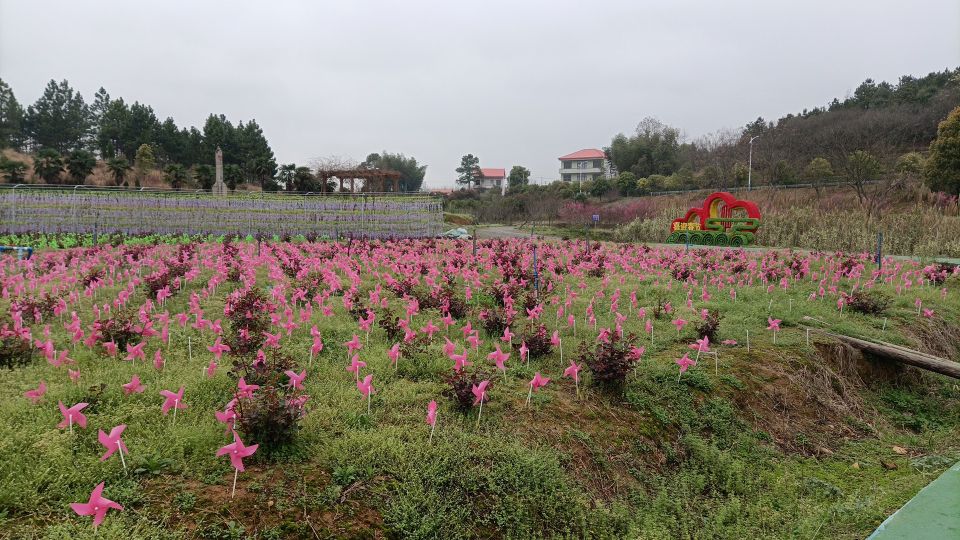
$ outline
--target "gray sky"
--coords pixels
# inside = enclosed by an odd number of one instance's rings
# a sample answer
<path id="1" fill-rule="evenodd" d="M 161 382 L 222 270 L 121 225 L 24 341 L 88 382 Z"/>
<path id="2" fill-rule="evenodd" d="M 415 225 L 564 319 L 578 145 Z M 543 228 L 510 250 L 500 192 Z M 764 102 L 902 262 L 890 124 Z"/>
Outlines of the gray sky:
<path id="1" fill-rule="evenodd" d="M 348 1 L 334 2 L 92 1 L 0 0 L 0 73 L 24 106 L 36 100 L 48 80 L 66 78 L 89 101 L 101 85 L 113 96 L 150 104 L 161 119 L 171 115 L 179 125 L 201 125 L 209 113 L 223 113 L 233 121 L 256 118 L 281 162 L 307 163 L 315 157 L 337 155 L 361 160 L 373 151 L 403 152 L 428 165 L 427 186 L 452 186 L 461 155 L 474 152 L 485 167 L 527 166 L 539 182 L 557 178 L 558 156 L 587 147 L 603 148 L 617 132 L 629 132 L 647 115 L 682 129 L 689 139 L 722 128 L 738 127 L 761 115 L 769 120 L 849 94 L 865 78 L 895 82 L 901 74 L 921 75 L 960 65 L 960 4 L 957 0 L 771 1 L 591 1 Z"/>

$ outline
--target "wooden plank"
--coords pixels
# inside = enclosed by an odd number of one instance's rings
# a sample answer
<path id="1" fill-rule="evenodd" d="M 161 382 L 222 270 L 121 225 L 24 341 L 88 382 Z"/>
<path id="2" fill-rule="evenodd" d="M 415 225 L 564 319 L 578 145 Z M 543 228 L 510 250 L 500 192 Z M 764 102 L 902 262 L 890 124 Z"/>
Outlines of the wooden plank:
<path id="1" fill-rule="evenodd" d="M 917 367 L 955 378 L 960 380 L 960 363 L 905 348 L 901 346 L 884 343 L 878 343 L 848 336 L 820 331 L 825 335 L 833 337 L 858 349 L 876 356 Z"/>

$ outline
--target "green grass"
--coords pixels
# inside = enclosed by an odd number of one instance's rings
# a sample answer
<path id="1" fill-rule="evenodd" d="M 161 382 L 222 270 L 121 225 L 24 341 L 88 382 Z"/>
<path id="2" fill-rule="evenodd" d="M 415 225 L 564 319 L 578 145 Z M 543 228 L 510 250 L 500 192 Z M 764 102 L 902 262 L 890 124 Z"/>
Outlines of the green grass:
<path id="1" fill-rule="evenodd" d="M 192 331 L 193 359 L 189 360 L 184 333 L 176 326 L 164 371 L 104 357 L 79 346 L 72 354 L 83 375 L 78 385 L 40 358 L 25 368 L 0 373 L 0 538 L 286 538 L 339 536 L 425 538 L 475 537 L 718 538 L 862 538 L 960 455 L 960 391 L 952 381 L 928 375 L 913 383 L 850 384 L 841 397 L 860 408 L 830 410 L 818 426 L 815 407 L 781 411 L 782 421 L 762 411 L 779 389 L 797 395 L 797 405 L 814 398 L 801 392 L 821 390 L 797 374 L 809 370 L 813 380 L 828 376 L 815 333 L 807 347 L 803 316 L 819 318 L 833 331 L 913 345 L 918 324 L 913 301 L 919 295 L 944 320 L 960 320 L 955 279 L 944 302 L 933 287 L 894 297 L 885 331 L 882 318 L 839 312 L 830 300 L 809 302 L 810 283 L 768 293 L 761 285 L 743 289 L 734 303 L 720 294 L 696 306 L 723 310 L 719 339 L 736 339 L 741 345 L 721 348 L 718 366 L 706 359 L 677 380 L 676 360 L 695 336 L 690 325 L 678 335 L 668 317 L 655 321 L 654 339 L 642 338 L 648 351 L 620 397 L 581 384 L 581 400 L 575 400 L 572 382 L 559 378 L 563 365 L 557 352 L 521 367 L 513 354 L 506 380 L 498 373 L 478 428 L 476 409 L 463 413 L 441 394 L 449 366 L 437 338 L 424 358 L 403 359 L 395 371 L 387 359 L 388 340 L 377 328 L 362 351 L 376 388 L 370 416 L 347 371 L 344 343 L 356 332 L 356 323 L 336 301 L 334 318 L 313 315 L 327 347 L 309 368 L 306 364 L 310 338 L 304 326 L 283 340 L 283 348 L 308 369 L 309 412 L 295 443 L 270 464 L 256 459 L 240 478 L 236 500 L 228 499 L 233 470 L 213 452 L 228 441 L 212 413 L 230 399 L 235 384 L 223 363 L 213 380 L 201 376 L 211 338 Z M 627 309 L 629 291 L 637 289 L 640 305 L 648 308 L 664 297 L 691 320 L 680 285 L 613 275 L 610 287 L 623 290 L 622 310 Z M 93 485 L 106 481 L 106 496 L 126 506 L 124 512 L 111 512 L 97 532 L 68 508 L 70 502 L 85 501 Z M 128 473 L 115 456 L 103 463 L 95 431 L 127 423 Z M 57 430 L 57 399 L 69 404 L 87 401 L 88 429 Z M 182 387 L 189 408 L 178 412 L 176 423 L 160 414 L 159 390 Z M 186 310 L 189 294 L 205 287 L 210 270 L 171 299 L 165 309 L 175 313 Z M 554 379 L 525 410 L 526 384 L 536 370 Z M 226 284 L 202 304 L 209 318 L 219 318 L 232 285 Z M 439 425 L 430 446 L 424 406 L 433 398 L 440 403 Z M 50 389 L 40 406 L 31 406 L 21 395 L 43 378 Z M 581 318 L 588 298 L 601 288 L 601 279 L 590 278 L 574 309 Z M 119 387 L 137 372 L 148 390 L 124 397 Z M 578 337 L 564 332 L 565 361 L 572 357 L 576 343 L 596 332 L 580 328 Z M 59 322 L 50 320 L 53 339 L 61 348 L 70 341 Z M 768 316 L 784 319 L 776 344 L 766 327 Z M 437 310 L 426 310 L 415 319 L 415 328 L 441 317 Z M 625 329 L 643 335 L 642 324 L 633 313 Z M 612 315 L 598 307 L 599 327 L 611 326 Z M 482 359 L 495 342 L 482 332 Z M 79 313 L 88 324 L 90 300 L 84 299 Z M 266 269 L 258 269 L 258 284 L 267 284 Z M 907 456 L 893 452 L 893 445 L 910 449 Z M 374 282 L 365 275 L 362 298 Z M 745 350 L 746 331 L 750 332 L 751 352 Z M 544 317 L 553 329 L 552 309 Z M 387 293 L 396 311 L 400 301 Z M 143 302 L 139 288 L 132 303 Z"/>

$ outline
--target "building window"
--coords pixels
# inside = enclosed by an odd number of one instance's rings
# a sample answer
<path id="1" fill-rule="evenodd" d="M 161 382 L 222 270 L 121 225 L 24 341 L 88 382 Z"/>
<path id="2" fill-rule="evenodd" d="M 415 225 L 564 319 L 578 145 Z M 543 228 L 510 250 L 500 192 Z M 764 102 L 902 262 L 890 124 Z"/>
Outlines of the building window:
<path id="1" fill-rule="evenodd" d="M 562 177 L 563 181 L 570 182 L 571 180 L 571 174 L 563 174 Z"/>
<path id="2" fill-rule="evenodd" d="M 595 160 L 594 163 L 594 168 L 602 168 L 602 161 L 600 160 Z"/>

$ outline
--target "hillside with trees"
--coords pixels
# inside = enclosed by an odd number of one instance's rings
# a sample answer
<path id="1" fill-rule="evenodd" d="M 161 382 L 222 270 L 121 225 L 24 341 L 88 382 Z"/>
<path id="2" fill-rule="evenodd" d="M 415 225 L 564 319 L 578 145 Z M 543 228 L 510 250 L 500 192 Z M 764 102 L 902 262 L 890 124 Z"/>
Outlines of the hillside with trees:
<path id="1" fill-rule="evenodd" d="M 754 140 L 752 162 L 752 185 L 788 185 L 803 183 L 833 182 L 863 173 L 864 160 L 871 162 L 867 172 L 892 175 L 898 171 L 898 162 L 919 164 L 922 156 L 910 154 L 926 151 L 936 136 L 938 123 L 960 104 L 960 68 L 918 77 L 905 75 L 896 83 L 865 81 L 847 98 L 785 116 L 775 121 L 758 118 L 738 129 L 722 130 L 684 142 L 681 130 L 649 117 L 641 121 L 633 134 L 617 134 L 605 150 L 614 166 L 620 174 L 614 186 L 624 195 L 684 189 L 739 187 L 747 184 L 750 149 L 750 139 Z"/>

